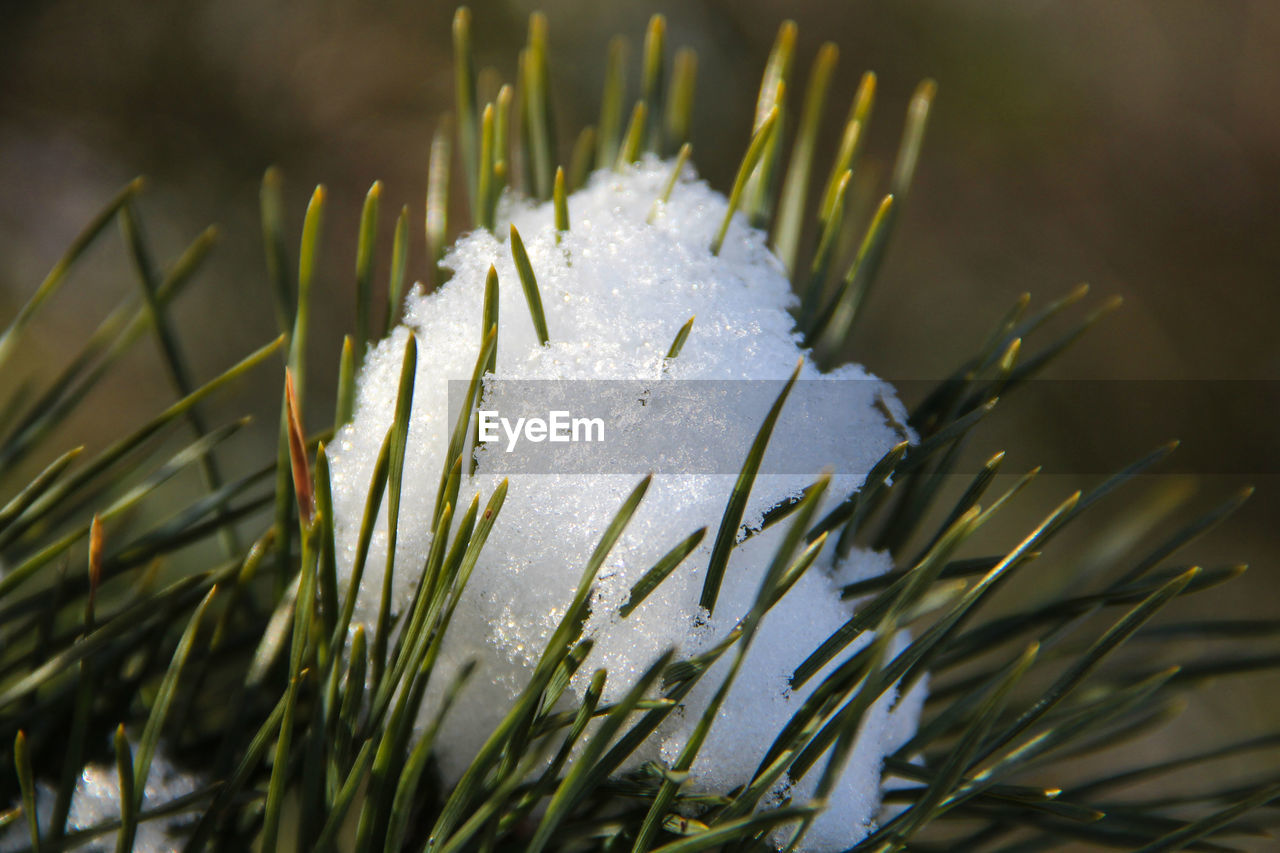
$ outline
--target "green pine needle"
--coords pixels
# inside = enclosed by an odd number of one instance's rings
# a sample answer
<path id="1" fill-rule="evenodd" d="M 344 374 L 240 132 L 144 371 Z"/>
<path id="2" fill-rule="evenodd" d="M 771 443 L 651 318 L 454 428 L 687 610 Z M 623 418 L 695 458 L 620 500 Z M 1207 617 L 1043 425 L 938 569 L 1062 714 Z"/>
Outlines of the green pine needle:
<path id="1" fill-rule="evenodd" d="M 384 334 L 389 334 L 397 318 L 402 305 L 408 267 L 409 245 L 409 230 L 410 210 L 408 205 L 403 205 L 398 216 L 393 237 L 392 257 L 390 267 L 387 296 L 387 308 L 383 326 Z"/>
<path id="2" fill-rule="evenodd" d="M 763 156 L 772 137 L 779 118 L 779 113 L 775 107 L 765 117 L 755 132 L 742 160 L 729 197 L 727 209 L 721 225 L 711 245 L 712 255 L 718 255 L 722 246 L 732 218 L 741 203 L 750 178 L 754 174 L 758 164 Z"/>
<path id="3" fill-rule="evenodd" d="M 386 654 L 391 626 L 391 604 L 401 497 L 408 446 L 409 421 L 412 410 L 413 393 L 417 364 L 417 348 L 415 335 L 409 334 L 406 341 L 392 427 L 388 477 L 387 502 L 388 531 L 386 560 L 383 577 L 382 590 L 371 655 L 372 681 L 379 681 L 386 662 Z"/>
<path id="4" fill-rule="evenodd" d="M 831 78 L 838 60 L 838 48 L 829 42 L 823 45 L 814 61 L 808 80 L 796 138 L 781 193 L 773 244 L 776 253 L 788 272 L 794 272 L 806 199 L 822 115 Z M 828 239 L 824 230 L 823 240 Z"/>
<path id="5" fill-rule="evenodd" d="M 635 104 L 624 136 L 614 164 L 614 172 L 621 172 L 629 165 L 638 161 L 643 148 L 643 143 L 648 113 L 648 107 L 644 101 L 640 100 Z"/>
<path id="6" fill-rule="evenodd" d="M 665 140 L 668 146 L 683 145 L 688 143 L 691 137 L 697 70 L 697 53 L 689 48 L 682 48 L 676 51 L 673 63 L 673 71 L 666 101 Z"/>
<path id="7" fill-rule="evenodd" d="M 584 186 L 593 164 L 597 136 L 595 128 L 591 126 L 586 126 L 581 131 L 576 140 L 571 154 L 567 179 L 567 187 L 570 192 L 574 191 Z"/>
<path id="8" fill-rule="evenodd" d="M 452 152 L 451 139 L 451 117 L 446 115 L 441 120 L 433 136 L 430 149 L 424 223 L 428 258 L 430 263 L 432 284 L 438 284 L 438 265 L 444 254 L 448 224 L 450 165 Z"/>
<path id="9" fill-rule="evenodd" d="M 648 125 L 645 130 L 642 148 L 649 151 L 663 152 L 663 129 L 662 122 L 667 71 L 665 58 L 666 20 L 662 15 L 653 15 L 650 19 L 643 46 L 643 66 L 641 80 L 641 99 L 648 107 Z"/>
<path id="10" fill-rule="evenodd" d="M 137 824 L 137 804 L 140 799 L 136 792 L 133 757 L 125 734 L 124 725 L 120 723 L 114 737 L 114 743 L 120 795 L 121 822 L 116 849 L 117 853 L 128 853 L 133 850 Z"/>
<path id="11" fill-rule="evenodd" d="M 621 142 L 624 94 L 626 86 L 625 67 L 627 48 L 626 40 L 620 36 L 616 36 L 610 41 L 604 81 L 597 136 L 596 165 L 611 164 L 616 161 Z"/>
<path id="12" fill-rule="evenodd" d="M 570 226 L 565 174 L 563 167 L 557 167 L 554 181 L 553 194 L 555 227 L 557 234 L 556 239 L 558 244 L 563 233 L 568 231 Z"/>
<path id="13" fill-rule="evenodd" d="M 41 850 L 39 820 L 36 808 L 36 793 L 29 747 L 25 733 L 20 728 L 15 737 L 14 748 L 14 761 L 21 792 L 22 809 L 26 816 L 33 850 L 37 853 Z"/>
<path id="14" fill-rule="evenodd" d="M 713 612 L 723 578 L 738 531 L 750 492 L 762 461 L 775 425 L 788 396 L 798 377 L 803 365 L 803 360 L 797 364 L 790 378 L 767 414 L 750 448 L 727 503 L 708 566 L 700 598 L 700 606 L 709 612 Z"/>
<path id="15" fill-rule="evenodd" d="M 680 148 L 671 170 L 669 178 L 665 184 L 662 192 L 654 202 L 647 217 L 648 224 L 653 224 L 664 206 L 668 203 L 675 186 L 683 172 L 691 154 L 691 145 L 686 142 Z"/>
<path id="16" fill-rule="evenodd" d="M 458 146 L 462 159 L 467 195 L 470 202 L 472 223 L 478 225 L 480 206 L 479 202 L 480 140 L 479 115 L 477 103 L 475 65 L 471 29 L 471 12 L 463 5 L 455 12 L 452 28 L 454 60 L 455 100 L 455 111 L 457 119 Z M 446 158 L 441 160 L 442 168 L 446 168 Z"/>
<path id="17" fill-rule="evenodd" d="M 666 354 L 665 359 L 669 361 L 678 357 L 691 332 L 694 323 L 696 318 L 691 316 L 680 328 L 672 342 Z"/>
<path id="18" fill-rule="evenodd" d="M 535 332 L 540 343 L 545 346 L 549 341 L 548 329 L 536 277 L 522 239 L 514 224 L 510 228 L 510 243 L 513 258 L 530 312 Z"/>
<path id="19" fill-rule="evenodd" d="M 356 318 L 355 341 L 357 349 L 363 352 L 366 342 L 370 339 L 374 255 L 375 253 L 382 187 L 381 181 L 375 181 L 367 192 L 362 210 L 358 235 L 356 261 Z"/>

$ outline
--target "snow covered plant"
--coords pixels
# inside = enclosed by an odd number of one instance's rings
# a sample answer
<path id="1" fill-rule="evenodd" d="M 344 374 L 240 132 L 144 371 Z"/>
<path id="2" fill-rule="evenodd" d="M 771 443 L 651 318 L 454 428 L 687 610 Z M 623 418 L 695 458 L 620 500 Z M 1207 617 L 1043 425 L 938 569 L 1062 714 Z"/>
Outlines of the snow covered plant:
<path id="1" fill-rule="evenodd" d="M 501 488 L 506 497 L 441 644 L 417 727 L 429 727 L 456 672 L 474 662 L 478 672 L 441 725 L 436 753 L 446 784 L 457 785 L 491 732 L 511 713 L 575 596 L 588 583 L 579 668 L 554 709 L 569 712 L 588 696 L 608 706 L 660 694 L 653 665 L 665 652 L 717 662 L 617 770 L 637 772 L 648 762 L 687 775 L 683 792 L 723 796 L 750 783 L 775 738 L 835 667 L 834 658 L 803 684 L 790 676 L 855 613 L 839 592 L 844 583 L 880 576 L 892 566 L 888 555 L 854 548 L 832 572 L 833 549 L 821 537 L 805 548 L 800 524 L 831 511 L 905 435 L 889 423 L 908 417 L 888 387 L 852 365 L 821 375 L 801 347 L 789 309 L 796 300 L 763 232 L 735 221 L 717 255 L 710 247 L 729 211 L 725 199 L 673 165 L 648 158 L 639 165 L 601 171 L 567 199 L 568 219 L 557 224 L 554 203 L 514 211 L 508 243 L 481 229 L 463 238 L 443 261 L 455 274 L 438 292 L 409 298 L 404 323 L 371 352 L 359 377 L 355 419 L 337 435 L 329 451 L 340 583 L 348 583 L 355 563 L 364 563 L 354 621 L 375 635 L 380 612 L 397 617 L 409 611 L 440 527 L 438 472 L 462 461 L 444 506 L 472 507 Z M 802 357 L 800 380 L 827 379 L 831 387 L 787 400 L 786 440 L 757 462 L 783 474 L 745 474 L 736 487 L 742 500 L 724 508 L 736 485 L 733 474 L 660 472 L 638 488 L 623 459 L 659 458 L 645 431 L 608 418 L 601 431 L 613 441 L 595 473 L 488 474 L 501 460 L 468 442 L 450 452 L 449 380 L 466 381 L 482 349 L 482 317 L 499 317 L 484 376 L 496 380 L 588 380 L 590 390 L 609 385 L 601 379 L 651 380 L 647 396 L 631 394 L 633 417 L 655 416 L 666 403 L 676 414 L 657 433 L 661 443 L 711 453 L 689 418 L 714 423 L 714 441 L 745 459 L 772 402 L 756 395 L 719 399 L 707 380 L 774 379 L 779 389 Z M 869 708 L 842 772 L 833 773 L 828 807 L 799 849 L 841 850 L 863 837 L 879 806 L 880 762 L 913 734 L 924 690 L 900 700 L 892 686 Z M 385 512 L 366 554 L 359 539 L 369 483 L 394 416 L 411 336 L 412 405 L 403 462 L 392 577 L 384 577 L 389 538 Z M 762 787 L 766 802 L 810 803 L 824 768 L 819 763 L 801 780 L 782 774 Z M 741 530 L 758 533 L 769 510 L 804 497 L 824 462 L 840 472 L 815 487 L 796 519 L 737 544 Z M 697 379 L 703 407 L 672 406 L 662 386 Z M 596 550 L 599 539 L 631 493 L 621 536 Z M 481 408 L 514 403 L 492 383 Z M 870 630 L 850 643 L 850 652 L 871 646 Z M 815 444 L 839 455 L 813 459 Z M 842 398 L 838 407 L 820 405 L 834 393 Z M 544 309 L 531 317 L 525 296 Z M 499 284 L 522 280 L 527 292 Z M 668 346 L 680 334 L 678 355 Z"/>
<path id="2" fill-rule="evenodd" d="M 193 382 L 168 306 L 210 249 L 205 233 L 162 272 L 141 222 L 138 181 L 107 204 L 0 334 L 0 376 L 17 374 L 30 324 L 112 222 L 120 223 L 142 290 L 107 317 L 60 373 L 0 415 L 0 736 L 15 772 L 0 775 L 0 849 L 509 851 L 1046 850 L 1071 842 L 1146 850 L 1225 849 L 1222 838 L 1265 830 L 1275 782 L 1204 784 L 1187 796 L 1121 790 L 1226 756 L 1249 756 L 1280 741 L 1280 731 L 1131 763 L 1110 748 L 1148 733 L 1183 709 L 1186 688 L 1221 675 L 1275 670 L 1274 635 L 1245 620 L 1150 621 L 1172 601 L 1236 578 L 1242 568 L 1189 569 L 1170 559 L 1244 500 L 1236 494 L 1145 551 L 1116 546 L 1147 541 L 1148 527 L 1124 529 L 1097 548 L 1060 553 L 1053 540 L 1140 475 L 1173 450 L 1165 445 L 1086 491 L 1061 495 L 1041 521 L 1008 542 L 986 522 L 1021 501 L 1034 471 L 998 488 L 1003 452 L 966 474 L 959 467 L 983 420 L 1111 306 L 1108 302 L 1044 344 L 1035 343 L 1087 295 L 1082 287 L 1035 313 L 1020 299 L 973 354 L 913 406 L 846 357 L 914 173 L 935 88 L 926 81 L 911 99 L 898 152 L 880 200 L 864 209 L 850 188 L 875 98 L 875 76 L 862 77 L 828 169 L 814 163 L 837 49 L 824 45 L 799 87 L 793 24 L 783 24 L 764 72 L 750 138 L 690 154 L 695 58 L 685 49 L 668 58 L 664 20 L 655 16 L 645 37 L 640 95 L 625 126 L 623 49 L 612 46 L 598 123 L 570 139 L 551 107 L 547 21 L 536 13 L 511 86 L 479 104 L 469 12 L 455 16 L 456 115 L 440 122 L 431 146 L 425 216 L 427 284 L 406 289 L 412 238 L 407 207 L 395 224 L 387 301 L 375 311 L 373 285 L 382 185 L 370 188 L 358 226 L 354 328 L 339 357 L 335 419 L 309 435 L 303 421 L 310 319 L 329 274 L 320 261 L 326 191 L 312 194 L 296 258 L 286 250 L 281 175 L 268 169 L 260 195 L 270 287 L 281 336 L 206 383 Z M 62 423 L 131 344 L 154 332 L 179 400 L 86 462 L 78 448 L 46 454 Z M 217 455 L 245 421 L 207 429 L 203 402 L 280 353 L 286 355 L 276 452 L 227 481 Z M 738 161 L 727 197 L 698 179 L 693 162 Z M 575 417 L 599 426 L 591 442 L 551 441 Z M 1140 527 L 1169 510 L 1159 496 L 1130 498 Z M 207 487 L 194 498 L 165 484 L 195 466 Z M 508 423 L 506 442 L 484 442 L 480 410 Z M 164 437 L 182 424 L 191 434 L 176 447 Z M 1068 783 L 1057 762 L 1080 757 Z M 1143 654 L 1115 654 L 1136 637 Z"/>

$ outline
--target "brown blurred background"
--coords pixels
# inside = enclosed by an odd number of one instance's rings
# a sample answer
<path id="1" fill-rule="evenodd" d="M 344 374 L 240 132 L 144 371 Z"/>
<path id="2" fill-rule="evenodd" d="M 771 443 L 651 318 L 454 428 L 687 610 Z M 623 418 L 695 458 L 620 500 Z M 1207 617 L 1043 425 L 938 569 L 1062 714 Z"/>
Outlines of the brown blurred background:
<path id="1" fill-rule="evenodd" d="M 880 88 L 862 179 L 884 179 L 911 90 L 923 76 L 939 80 L 939 95 L 910 203 L 858 336 L 857 357 L 882 377 L 936 379 L 959 362 L 1023 290 L 1042 304 L 1082 281 L 1093 283 L 1092 303 L 1118 293 L 1126 304 L 1068 354 L 1051 375 L 1091 383 L 1073 407 L 1008 404 L 981 445 L 1009 449 L 1006 471 L 1051 465 L 1011 524 L 1034 520 L 1073 487 L 1097 481 L 1097 471 L 1073 461 L 1114 439 L 1138 449 L 1181 437 L 1190 462 L 1136 488 L 1174 491 L 1202 510 L 1248 482 L 1259 490 L 1241 514 L 1187 551 L 1188 562 L 1252 564 L 1244 582 L 1186 603 L 1194 613 L 1276 617 L 1280 458 L 1274 445 L 1280 358 L 1276 329 L 1280 259 L 1280 5 L 1266 0 L 1142 0 L 861 2 L 516 0 L 474 3 L 478 60 L 511 79 L 530 10 L 541 7 L 550 20 L 558 124 L 571 129 L 596 119 L 608 36 L 630 37 L 629 85 L 636 91 L 644 23 L 653 11 L 667 14 L 669 45 L 697 48 L 699 68 L 694 160 L 714 185 L 726 188 L 747 138 L 755 87 L 780 19 L 799 23 L 798 80 L 803 81 L 819 43 L 832 39 L 841 49 L 818 164 L 824 175 L 835 132 L 863 69 L 878 71 Z M 275 333 L 258 233 L 257 188 L 263 169 L 274 162 L 285 170 L 291 233 L 296 234 L 311 185 L 326 182 L 331 197 L 312 351 L 311 416 L 317 424 L 331 412 L 332 371 L 341 334 L 352 327 L 354 234 L 363 193 L 376 177 L 385 182 L 382 244 L 386 258 L 394 212 L 403 203 L 413 210 L 411 277 L 426 277 L 421 216 L 428 144 L 440 111 L 451 109 L 450 4 L 435 2 L 78 2 L 0 3 L 0 317 L 9 318 L 97 206 L 138 172 L 152 180 L 141 207 L 159 257 L 169 260 L 210 221 L 220 224 L 224 238 L 207 269 L 174 310 L 197 377 L 208 377 Z M 47 374 L 135 282 L 114 234 L 75 275 L 28 340 L 19 372 Z M 68 440 L 102 442 L 105 421 L 134 422 L 173 399 L 149 341 L 92 400 L 89 413 L 66 427 Z M 1206 692 L 1188 732 L 1244 733 L 1271 718 L 1271 679 Z M 277 376 L 252 396 L 223 403 L 225 417 L 249 408 L 262 417 L 234 446 L 255 463 L 273 446 Z M 1108 386 L 1109 379 L 1161 380 L 1160 406 L 1125 407 L 1134 386 Z"/>

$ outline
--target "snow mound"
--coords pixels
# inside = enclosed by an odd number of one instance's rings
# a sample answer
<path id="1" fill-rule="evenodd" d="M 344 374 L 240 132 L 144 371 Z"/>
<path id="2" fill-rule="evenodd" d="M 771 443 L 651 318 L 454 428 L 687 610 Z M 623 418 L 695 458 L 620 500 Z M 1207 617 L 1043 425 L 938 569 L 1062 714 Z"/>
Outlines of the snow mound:
<path id="1" fill-rule="evenodd" d="M 687 170 L 667 202 L 647 221 L 673 166 L 652 158 L 622 173 L 600 172 L 568 200 L 571 228 L 557 240 L 551 206 L 504 205 L 503 216 L 516 225 L 527 248 L 544 306 L 550 342 L 540 346 L 507 241 L 481 230 L 462 237 L 444 260 L 455 276 L 437 292 L 407 299 L 404 324 L 369 350 L 359 377 L 356 415 L 329 447 L 341 580 L 349 578 L 370 477 L 393 414 L 404 348 L 410 334 L 417 338 L 418 358 L 393 580 L 395 610 L 407 609 L 429 549 L 437 486 L 453 423 L 447 382 L 469 379 L 479 352 L 484 285 L 491 263 L 501 280 L 495 380 L 647 380 L 655 386 L 686 380 L 786 380 L 802 357 L 801 380 L 828 382 L 843 401 L 838 419 L 800 399 L 789 402 L 747 506 L 743 524 L 758 529 L 765 511 L 809 486 L 824 465 L 835 471 L 824 512 L 859 486 L 874 462 L 904 437 L 905 412 L 890 386 L 853 364 L 823 375 L 792 332 L 794 296 L 762 233 L 736 218 L 718 257 L 708 250 L 727 202 Z M 456 781 L 521 689 L 572 596 L 582 569 L 608 523 L 644 472 L 603 469 L 597 472 L 511 475 L 509 493 L 447 636 L 423 706 L 422 720 L 431 720 L 452 677 L 469 660 L 481 666 L 446 720 L 435 747 L 447 782 Z M 579 701 L 594 668 L 609 672 L 602 704 L 618 700 L 661 652 L 674 645 L 685 657 L 706 650 L 725 637 L 751 606 L 786 523 L 744 540 L 731 556 L 714 614 L 698 607 L 711 547 L 735 479 L 731 472 L 659 473 L 598 577 L 585 630 L 595 646 L 562 702 Z M 789 673 L 851 615 L 828 557 L 804 575 L 763 621 L 737 680 L 692 768 L 685 790 L 723 793 L 749 780 L 773 739 L 833 664 L 795 691 L 788 684 Z M 915 730 L 923 690 L 900 702 L 891 690 L 872 707 L 837 789 L 805 840 L 805 850 L 842 850 L 864 837 L 880 809 L 882 760 Z M 647 761 L 674 762 L 733 657 L 725 655 L 623 770 Z M 669 549 L 700 526 L 709 529 L 699 548 L 629 617 L 617 615 L 633 584 Z M 745 395 L 719 405 L 718 439 L 743 460 L 772 400 Z M 357 599 L 355 621 L 372 633 L 379 609 L 387 544 L 385 501 Z M 458 506 L 489 497 L 502 478 L 486 444 L 473 475 L 464 474 Z M 890 569 L 889 555 L 855 550 L 839 569 L 842 578 L 874 576 Z M 788 780 L 776 793 L 800 802 L 811 796 L 826 760 L 820 760 L 803 780 Z M 678 330 L 695 315 L 692 333 L 674 361 L 663 358 Z M 814 460 L 809 449 L 833 434 L 841 440 L 820 445 L 839 457 Z M 836 663 L 872 640 L 864 634 Z"/>

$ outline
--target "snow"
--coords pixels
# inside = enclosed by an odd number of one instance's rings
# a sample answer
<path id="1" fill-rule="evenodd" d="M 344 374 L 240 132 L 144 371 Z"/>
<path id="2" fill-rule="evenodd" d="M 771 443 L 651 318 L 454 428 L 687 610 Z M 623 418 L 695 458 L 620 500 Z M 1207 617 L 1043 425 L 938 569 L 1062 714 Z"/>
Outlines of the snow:
<path id="1" fill-rule="evenodd" d="M 802 357 L 801 379 L 833 394 L 806 394 L 789 401 L 748 502 L 743 523 L 757 529 L 765 511 L 809 485 L 824 466 L 835 472 L 824 511 L 859 486 L 874 462 L 905 436 L 875 405 L 879 398 L 901 424 L 907 417 L 892 388 L 855 364 L 821 374 L 792 333 L 794 296 L 764 234 L 736 218 L 718 258 L 708 249 L 727 202 L 686 168 L 668 203 L 645 221 L 673 166 L 651 158 L 621 174 L 601 171 L 568 199 L 571 227 L 557 242 L 551 204 L 536 207 L 504 200 L 502 215 L 518 227 L 537 277 L 551 342 L 540 346 L 507 241 L 481 230 L 462 237 L 444 260 L 455 276 L 436 293 L 408 296 L 404 324 L 369 350 L 359 377 L 356 415 L 329 446 L 341 582 L 349 578 L 370 476 L 394 411 L 403 351 L 411 333 L 418 341 L 417 369 L 393 580 L 395 612 L 408 607 L 431 542 L 430 528 L 443 459 L 453 427 L 448 381 L 470 379 L 480 345 L 484 281 L 492 263 L 501 281 L 495 396 L 505 380 L 645 380 L 658 394 L 687 380 L 774 380 L 775 393 Z M 474 659 L 481 667 L 450 713 L 435 747 L 446 782 L 456 781 L 520 690 L 569 602 L 585 562 L 608 524 L 644 471 L 597 464 L 592 472 L 511 474 L 509 493 L 444 643 L 419 720 L 431 720 L 456 670 Z M 572 707 L 597 667 L 609 672 L 603 702 L 617 701 L 659 653 L 674 645 L 687 657 L 720 641 L 750 608 L 786 523 L 743 541 L 731 557 L 714 614 L 698 608 L 708 557 L 737 471 L 693 466 L 687 471 L 662 469 L 598 576 L 584 633 L 596 643 L 561 704 Z M 685 791 L 724 793 L 748 781 L 775 736 L 829 669 L 872 640 L 865 634 L 807 684 L 792 691 L 786 676 L 850 616 L 826 554 L 765 617 L 737 680 L 692 768 Z M 863 837 L 879 812 L 881 760 L 913 734 L 923 694 L 921 687 L 900 704 L 891 690 L 870 710 L 842 779 L 802 850 L 842 850 Z M 687 411 L 690 419 L 713 419 L 718 449 L 743 460 L 774 396 L 729 394 Z M 730 663 L 726 654 L 624 768 L 675 760 Z M 617 614 L 635 582 L 676 543 L 703 525 L 709 530 L 701 546 L 625 620 Z M 575 448 L 523 442 L 509 455 L 504 444 L 482 447 L 474 476 L 464 475 L 458 507 L 491 495 L 512 455 Z M 385 501 L 354 611 L 355 622 L 374 632 L 387 546 Z M 688 436 L 667 427 L 642 439 L 614 431 L 603 443 L 629 459 L 679 448 Z M 873 576 L 891 568 L 889 555 L 855 550 L 840 568 L 842 576 Z M 819 761 L 806 777 L 787 786 L 796 803 L 809 797 L 826 761 Z M 693 315 L 697 319 L 678 359 L 663 358 L 678 330 Z"/>
<path id="2" fill-rule="evenodd" d="M 118 772 L 114 764 L 89 764 L 82 771 L 73 793 L 67 825 L 67 833 L 90 829 L 120 818 L 120 793 Z M 142 812 L 152 811 L 197 790 L 199 783 L 196 777 L 183 773 L 171 763 L 162 751 L 157 751 L 153 757 L 148 775 Z M 137 826 L 133 849 L 138 853 L 171 853 L 181 848 L 181 837 L 170 835 L 170 831 L 189 822 L 189 815 L 179 813 L 171 816 L 141 821 Z M 21 816 L 0 833 L 0 853 L 29 849 L 30 841 L 29 825 L 25 816 Z M 36 787 L 36 807 L 42 839 L 47 837 L 55 800 L 55 790 L 40 781 Z M 82 849 L 114 851 L 118 833 L 113 831 L 99 836 L 93 844 Z"/>

